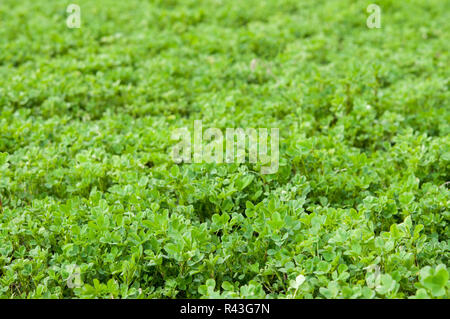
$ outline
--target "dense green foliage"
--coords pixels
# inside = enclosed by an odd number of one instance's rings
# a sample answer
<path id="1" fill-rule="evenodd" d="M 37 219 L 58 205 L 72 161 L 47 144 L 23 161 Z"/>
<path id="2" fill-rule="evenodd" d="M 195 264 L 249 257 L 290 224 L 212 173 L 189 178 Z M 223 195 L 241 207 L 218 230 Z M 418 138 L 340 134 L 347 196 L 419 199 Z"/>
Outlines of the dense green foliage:
<path id="1" fill-rule="evenodd" d="M 204 297 L 315 298 L 449 298 L 449 232 L 450 128 L 448 55 L 450 7 L 448 0 L 376 1 L 382 9 L 382 29 L 369 29 L 366 24 L 368 1 L 243 0 L 73 1 L 1 0 L 0 5 L 0 257 L 0 296 L 6 298 L 96 298 L 181 298 Z M 280 129 L 280 168 L 277 174 L 260 175 L 258 164 L 173 164 L 170 155 L 172 130 L 183 126 L 192 127 L 194 119 L 202 119 L 204 127 L 276 127 Z M 68 29 L 66 7 L 71 1 L 81 6 L 81 29 Z M 79 271 L 81 284 L 69 289 L 66 282 Z"/>

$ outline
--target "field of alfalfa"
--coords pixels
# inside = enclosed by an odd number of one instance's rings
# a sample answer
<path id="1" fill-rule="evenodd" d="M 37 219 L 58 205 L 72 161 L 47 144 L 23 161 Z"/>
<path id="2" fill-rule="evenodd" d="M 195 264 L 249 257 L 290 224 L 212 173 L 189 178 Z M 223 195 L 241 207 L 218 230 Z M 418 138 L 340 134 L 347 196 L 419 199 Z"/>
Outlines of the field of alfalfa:
<path id="1" fill-rule="evenodd" d="M 1 0 L 0 13 L 0 298 L 449 298 L 450 141 L 449 68 L 450 3 L 446 1 L 260 0 L 231 1 L 221 0 L 87 1 Z M 194 120 L 201 120 L 204 128 L 279 128 L 279 167 L 275 174 L 260 174 L 261 163 L 174 163 L 171 157 L 172 131 L 184 126 L 193 131 Z M 381 28 L 367 27 L 367 7 L 374 2 L 381 8 Z M 68 28 L 66 7 L 72 2 L 80 7 L 80 28 Z"/>

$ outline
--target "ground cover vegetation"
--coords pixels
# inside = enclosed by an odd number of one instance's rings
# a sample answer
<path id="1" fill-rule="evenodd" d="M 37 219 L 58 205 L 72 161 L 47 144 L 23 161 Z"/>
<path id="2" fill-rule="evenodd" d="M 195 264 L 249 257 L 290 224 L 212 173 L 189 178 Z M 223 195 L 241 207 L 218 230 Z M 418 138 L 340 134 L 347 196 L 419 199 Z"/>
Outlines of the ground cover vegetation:
<path id="1" fill-rule="evenodd" d="M 0 298 L 449 298 L 449 190 L 450 132 L 448 51 L 450 11 L 449 1 L 401 1 L 377 0 L 381 13 L 382 28 L 369 29 L 366 24 L 368 1 L 245 0 L 72 1 L 81 7 L 81 28 L 69 29 L 66 24 L 68 1 L 4 0 L 0 1 Z M 274 174 L 260 174 L 260 163 L 220 164 L 175 164 L 170 156 L 172 130 L 192 126 L 195 119 L 207 127 L 280 128 L 279 170 Z"/>

